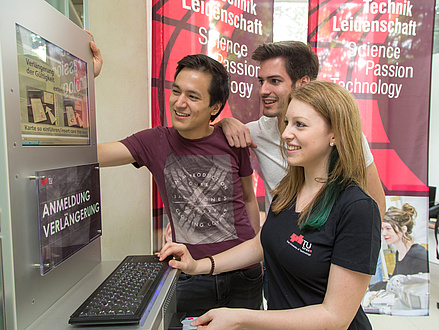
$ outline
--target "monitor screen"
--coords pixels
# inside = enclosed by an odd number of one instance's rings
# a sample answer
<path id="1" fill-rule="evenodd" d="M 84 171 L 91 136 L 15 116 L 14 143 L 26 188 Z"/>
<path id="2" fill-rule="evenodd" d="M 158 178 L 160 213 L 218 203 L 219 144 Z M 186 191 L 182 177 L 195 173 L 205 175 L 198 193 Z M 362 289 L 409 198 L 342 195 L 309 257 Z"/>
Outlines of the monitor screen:
<path id="1" fill-rule="evenodd" d="M 43 145 L 90 145 L 90 140 L 87 64 L 88 63 L 69 53 L 33 32 L 16 23 L 18 68 L 19 76 L 20 109 L 22 144 L 34 146 Z"/>

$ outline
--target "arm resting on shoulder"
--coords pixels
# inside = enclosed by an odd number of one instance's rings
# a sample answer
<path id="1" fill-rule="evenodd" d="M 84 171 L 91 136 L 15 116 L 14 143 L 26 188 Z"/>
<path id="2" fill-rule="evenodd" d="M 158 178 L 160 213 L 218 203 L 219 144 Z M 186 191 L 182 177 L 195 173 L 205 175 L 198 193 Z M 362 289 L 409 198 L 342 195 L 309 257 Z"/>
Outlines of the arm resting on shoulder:
<path id="1" fill-rule="evenodd" d="M 373 161 L 366 169 L 367 173 L 367 189 L 369 194 L 375 201 L 378 205 L 380 213 L 382 220 L 386 210 L 386 203 L 385 196 L 381 181 L 379 177 L 378 172 L 376 166 Z"/>
<path id="2" fill-rule="evenodd" d="M 232 117 L 227 117 L 219 121 L 215 125 L 222 128 L 223 133 L 225 136 L 228 142 L 231 147 L 243 148 L 249 146 L 256 149 L 257 145 L 253 141 L 251 136 L 250 131 L 247 126 L 242 123 L 238 120 Z"/>
<path id="3" fill-rule="evenodd" d="M 191 325 L 199 325 L 208 324 L 207 328 L 212 330 L 219 329 L 274 329 L 278 330 L 285 329 L 347 329 L 358 311 L 361 301 L 366 291 L 371 276 L 346 269 L 332 264 L 330 270 L 328 286 L 323 303 L 289 310 L 273 310 L 267 311 L 239 309 L 217 309 L 211 310 L 194 321 Z"/>
<path id="4" fill-rule="evenodd" d="M 241 183 L 243 191 L 243 200 L 246 206 L 246 211 L 249 217 L 251 224 L 257 234 L 260 229 L 260 222 L 259 209 L 258 205 L 253 186 L 253 175 L 246 177 L 241 177 Z"/>
<path id="5" fill-rule="evenodd" d="M 112 142 L 110 143 L 101 143 L 97 145 L 97 156 L 99 164 L 103 167 L 124 165 L 133 163 L 135 160 L 126 146 L 120 142 Z"/>

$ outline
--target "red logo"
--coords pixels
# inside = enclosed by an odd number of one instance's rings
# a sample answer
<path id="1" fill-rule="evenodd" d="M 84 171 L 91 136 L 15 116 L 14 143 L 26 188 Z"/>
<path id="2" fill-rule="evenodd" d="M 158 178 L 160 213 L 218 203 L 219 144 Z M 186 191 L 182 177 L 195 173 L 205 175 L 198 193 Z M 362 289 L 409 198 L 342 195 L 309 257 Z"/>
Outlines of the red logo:
<path id="1" fill-rule="evenodd" d="M 300 251 L 308 255 L 309 256 L 311 256 L 312 250 L 312 243 L 311 243 L 306 240 L 305 240 L 303 235 L 298 236 L 297 234 L 293 233 L 290 237 L 290 242 L 292 243 L 296 242 L 301 246 Z M 298 249 L 297 247 L 294 248 Z M 293 243 L 292 246 L 294 246 Z"/>
<path id="2" fill-rule="evenodd" d="M 300 244 L 301 245 L 303 244 L 304 238 L 303 240 L 304 236 L 302 235 L 298 236 L 294 233 L 293 233 L 290 238 L 291 243 L 292 242 L 296 242 Z"/>
<path id="3" fill-rule="evenodd" d="M 41 181 L 41 183 L 43 186 L 47 183 L 49 183 L 49 181 L 47 177 L 44 177 Z"/>

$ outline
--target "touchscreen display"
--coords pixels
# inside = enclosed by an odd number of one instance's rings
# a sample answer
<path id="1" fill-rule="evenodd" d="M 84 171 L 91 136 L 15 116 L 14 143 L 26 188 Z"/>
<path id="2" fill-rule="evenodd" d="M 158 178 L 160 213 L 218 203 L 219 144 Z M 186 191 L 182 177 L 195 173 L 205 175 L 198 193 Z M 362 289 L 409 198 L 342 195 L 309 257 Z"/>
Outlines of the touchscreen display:
<path id="1" fill-rule="evenodd" d="M 19 78 L 22 145 L 90 145 L 89 113 L 87 63 L 79 58 L 69 53 L 33 32 L 21 26 L 16 23 L 16 34 Z"/>

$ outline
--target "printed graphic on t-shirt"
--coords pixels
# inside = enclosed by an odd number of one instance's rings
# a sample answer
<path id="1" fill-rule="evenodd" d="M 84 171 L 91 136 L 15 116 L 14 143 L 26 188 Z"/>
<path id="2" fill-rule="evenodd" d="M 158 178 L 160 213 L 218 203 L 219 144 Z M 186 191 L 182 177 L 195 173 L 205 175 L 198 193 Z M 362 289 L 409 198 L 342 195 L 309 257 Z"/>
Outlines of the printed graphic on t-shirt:
<path id="1" fill-rule="evenodd" d="M 311 243 L 305 239 L 303 235 L 298 235 L 294 233 L 290 236 L 290 238 L 287 242 L 287 243 L 298 251 L 310 257 L 312 254 L 312 243 Z"/>
<path id="2" fill-rule="evenodd" d="M 164 171 L 166 188 L 173 221 L 176 240 L 181 243 L 200 244 L 207 244 L 236 239 L 237 235 L 234 223 L 233 200 L 233 179 L 230 156 L 226 155 L 190 155 L 178 156 L 169 152 Z"/>

